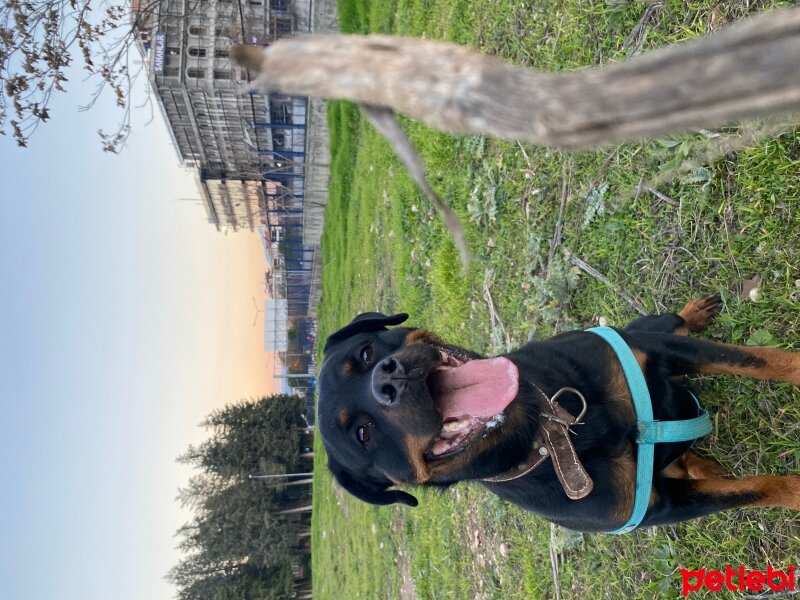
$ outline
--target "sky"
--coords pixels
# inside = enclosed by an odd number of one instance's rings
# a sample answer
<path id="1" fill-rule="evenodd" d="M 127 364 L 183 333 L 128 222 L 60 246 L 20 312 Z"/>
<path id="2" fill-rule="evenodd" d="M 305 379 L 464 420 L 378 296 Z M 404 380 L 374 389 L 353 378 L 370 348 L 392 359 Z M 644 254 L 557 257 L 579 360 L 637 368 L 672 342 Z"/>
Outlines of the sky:
<path id="1" fill-rule="evenodd" d="M 0 583 L 3 600 L 169 599 L 176 592 L 162 577 L 179 559 L 174 532 L 191 517 L 173 500 L 192 472 L 174 459 L 206 435 L 197 425 L 209 411 L 226 403 L 273 392 L 272 356 L 263 351 L 263 314 L 257 313 L 252 297 L 263 307 L 265 259 L 257 233 L 222 234 L 207 222 L 191 172 L 181 167 L 159 111 L 141 107 L 134 111 L 133 133 L 122 155 L 103 154 L 97 129 L 114 127 L 118 117 L 107 97 L 86 113 L 77 110 L 90 96 L 92 84 L 72 75 L 67 93 L 54 98 L 50 121 L 36 132 L 27 149 L 18 148 L 8 136 L 0 137 L 0 204 L 4 216 L 0 245 L 0 433 Z M 143 85 L 138 85 L 133 100 L 139 106 L 147 97 Z"/>

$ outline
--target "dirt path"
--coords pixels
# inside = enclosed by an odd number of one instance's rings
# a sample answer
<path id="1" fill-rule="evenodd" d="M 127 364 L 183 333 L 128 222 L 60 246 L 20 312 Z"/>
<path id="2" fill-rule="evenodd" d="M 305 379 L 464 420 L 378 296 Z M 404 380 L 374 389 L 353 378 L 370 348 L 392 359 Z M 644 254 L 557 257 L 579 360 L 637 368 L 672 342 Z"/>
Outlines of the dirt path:
<path id="1" fill-rule="evenodd" d="M 416 588 L 411 573 L 411 567 L 409 557 L 403 552 L 398 555 L 398 567 L 401 579 L 400 596 L 400 600 L 417 600 Z"/>

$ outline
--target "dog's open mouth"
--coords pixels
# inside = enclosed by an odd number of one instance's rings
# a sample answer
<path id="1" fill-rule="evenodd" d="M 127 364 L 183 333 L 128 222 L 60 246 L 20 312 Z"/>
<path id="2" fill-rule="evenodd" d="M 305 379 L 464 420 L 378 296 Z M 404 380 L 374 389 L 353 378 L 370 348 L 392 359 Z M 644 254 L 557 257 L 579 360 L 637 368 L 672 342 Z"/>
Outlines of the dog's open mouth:
<path id="1" fill-rule="evenodd" d="M 504 411 L 516 396 L 519 389 L 519 374 L 516 365 L 507 358 L 473 359 L 455 355 L 440 348 L 441 364 L 432 369 L 426 380 L 430 393 L 442 417 L 442 428 L 428 453 L 430 458 L 441 459 L 462 451 L 500 424 L 505 418 Z"/>

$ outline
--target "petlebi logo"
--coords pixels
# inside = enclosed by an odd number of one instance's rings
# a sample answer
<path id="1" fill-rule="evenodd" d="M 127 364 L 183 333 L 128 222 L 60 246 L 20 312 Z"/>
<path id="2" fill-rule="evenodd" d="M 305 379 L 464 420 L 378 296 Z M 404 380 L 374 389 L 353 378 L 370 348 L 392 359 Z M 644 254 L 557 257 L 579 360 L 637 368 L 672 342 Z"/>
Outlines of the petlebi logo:
<path id="1" fill-rule="evenodd" d="M 765 571 L 759 570 L 749 570 L 742 566 L 734 567 L 727 564 L 723 569 L 717 570 L 701 568 L 696 570 L 692 570 L 681 568 L 682 586 L 682 594 L 685 598 L 691 593 L 704 589 L 710 591 L 718 591 L 723 590 L 757 592 L 767 591 L 782 592 L 792 592 L 797 589 L 796 568 L 793 564 L 784 569 L 774 568 L 769 564 Z"/>

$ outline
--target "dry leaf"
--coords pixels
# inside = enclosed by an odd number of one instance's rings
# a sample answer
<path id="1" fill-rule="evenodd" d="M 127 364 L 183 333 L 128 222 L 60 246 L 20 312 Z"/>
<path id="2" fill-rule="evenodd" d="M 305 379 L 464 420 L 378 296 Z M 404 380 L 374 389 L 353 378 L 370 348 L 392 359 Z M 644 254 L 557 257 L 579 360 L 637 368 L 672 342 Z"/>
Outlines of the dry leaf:
<path id="1" fill-rule="evenodd" d="M 750 279 L 746 280 L 742 282 L 740 294 L 740 298 L 745 299 L 753 299 L 754 294 L 758 298 L 758 289 L 760 281 L 760 275 L 756 274 L 755 276 Z"/>

